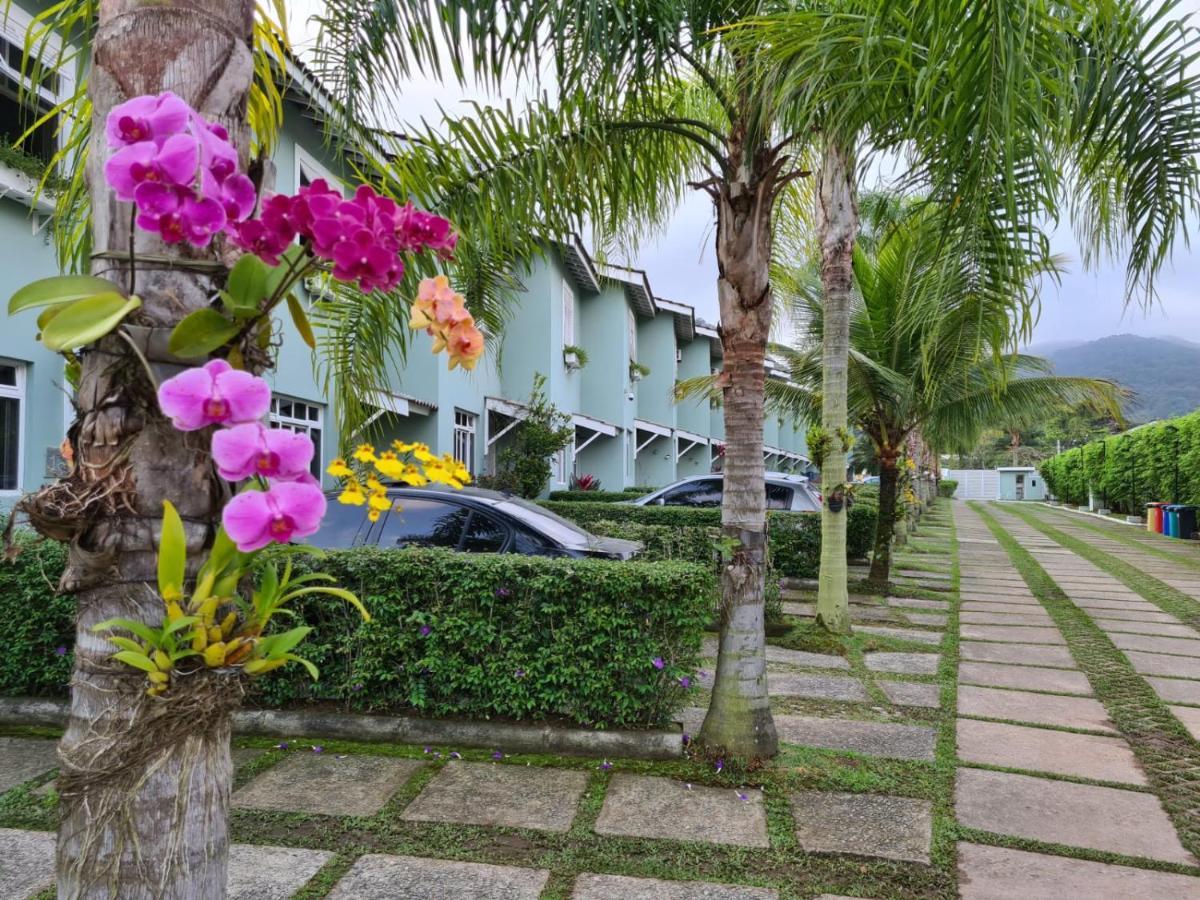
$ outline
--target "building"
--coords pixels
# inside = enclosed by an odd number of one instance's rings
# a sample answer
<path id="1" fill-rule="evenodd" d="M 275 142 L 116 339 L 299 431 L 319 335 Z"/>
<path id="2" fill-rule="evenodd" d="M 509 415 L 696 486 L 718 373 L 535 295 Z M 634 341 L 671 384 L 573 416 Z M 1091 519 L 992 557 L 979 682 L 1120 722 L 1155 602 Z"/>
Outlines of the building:
<path id="1" fill-rule="evenodd" d="M 428 353 L 428 337 L 416 333 L 394 386 L 373 399 L 375 433 L 428 443 L 437 452 L 452 452 L 477 475 L 487 472 L 522 416 L 537 373 L 545 377 L 548 399 L 572 418 L 575 442 L 552 461 L 552 490 L 568 487 L 572 474 L 594 474 L 606 489 L 668 483 L 680 477 L 712 470 L 724 437 L 722 411 L 705 400 L 675 404 L 672 394 L 676 380 L 718 371 L 722 359 L 717 330 L 696 319 L 692 306 L 656 296 L 644 272 L 597 264 L 575 238 L 547 242 L 544 255 L 520 273 L 521 290 L 506 331 L 490 342 L 484 359 L 473 372 L 447 371 L 445 357 Z M 57 449 L 73 416 L 60 359 L 36 342 L 36 315 L 22 314 L 10 319 L 0 335 L 0 497 L 12 498 L 57 478 L 62 465 Z M 283 348 L 271 377 L 275 394 L 270 414 L 273 426 L 309 432 L 318 448 L 317 473 L 357 436 L 336 434 L 336 396 L 327 396 L 315 377 L 312 356 L 285 316 Z M 35 198 L 36 183 L 0 156 L 0 246 L 4 246 L 3 289 L 9 294 L 25 283 L 57 273 L 50 231 L 51 203 Z M 302 67 L 292 64 L 284 127 L 274 154 L 276 191 L 292 192 L 317 177 L 339 182 L 340 165 L 326 154 L 319 130 L 320 88 Z M 1 24 L 0 140 L 11 145 L 27 121 L 19 101 L 20 61 L 30 15 L 14 4 Z M 807 467 L 802 425 L 767 417 L 766 455 L 769 468 L 797 471 Z M 45 109 L 74 89 L 64 75 L 35 88 Z M 28 149 L 45 161 L 54 150 L 52 125 Z M 769 366 L 769 377 L 785 377 Z"/>
<path id="2" fill-rule="evenodd" d="M 1046 498 L 1045 483 L 1035 467 L 997 467 L 998 477 L 996 499 L 1012 501 L 1040 501 Z"/>

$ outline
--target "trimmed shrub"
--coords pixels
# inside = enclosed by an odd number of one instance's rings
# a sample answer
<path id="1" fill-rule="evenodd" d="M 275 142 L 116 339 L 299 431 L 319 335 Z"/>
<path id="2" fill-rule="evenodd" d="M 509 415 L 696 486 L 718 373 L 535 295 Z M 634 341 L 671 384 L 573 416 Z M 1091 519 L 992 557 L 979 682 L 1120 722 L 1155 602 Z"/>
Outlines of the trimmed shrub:
<path id="1" fill-rule="evenodd" d="M 550 501 L 571 502 L 599 502 L 603 503 L 626 502 L 633 500 L 643 495 L 643 492 L 619 491 L 608 491 L 598 490 L 594 491 L 561 490 L 550 492 L 549 497 Z"/>
<path id="2" fill-rule="evenodd" d="M 949 479 L 941 479 L 938 483 L 938 496 L 945 498 L 953 498 L 958 485 L 957 480 Z"/>
<path id="3" fill-rule="evenodd" d="M 721 510 L 713 508 L 617 505 L 601 503 L 546 501 L 542 505 L 590 530 L 595 530 L 599 522 L 615 522 L 686 529 L 706 529 L 705 545 L 711 546 L 711 534 L 720 527 Z M 820 517 L 815 513 L 770 512 L 768 537 L 773 566 L 777 575 L 783 577 L 813 577 L 819 569 L 820 549 Z M 860 498 L 850 507 L 847 526 L 847 557 L 855 559 L 867 557 L 873 544 L 877 506 Z"/>
<path id="4" fill-rule="evenodd" d="M 685 698 L 678 679 L 696 673 L 703 631 L 712 614 L 715 583 L 711 567 L 678 562 L 617 562 L 442 551 L 360 548 L 333 552 L 319 560 L 296 556 L 297 567 L 328 572 L 363 599 L 374 619 L 366 624 L 346 604 L 320 597 L 307 597 L 295 607 L 299 617 L 314 628 L 303 653 L 321 669 L 320 681 L 313 682 L 302 667 L 286 667 L 254 682 L 247 702 L 264 706 L 331 704 L 349 710 L 518 720 L 560 718 L 589 727 L 640 727 L 662 725 Z M 0 567 L 0 613 L 18 629 L 0 663 L 0 694 L 67 694 L 71 658 L 55 651 L 73 645 L 74 599 L 52 592 L 66 555 L 58 545 L 47 543 Z"/>
<path id="5" fill-rule="evenodd" d="M 590 532 L 599 535 L 642 542 L 645 548 L 638 559 L 642 561 L 684 561 L 710 566 L 715 562 L 720 531 L 719 527 L 658 525 L 626 521 L 600 520 L 589 525 Z"/>
<path id="6" fill-rule="evenodd" d="M 1088 501 L 1089 490 L 1115 510 L 1131 514 L 1143 514 L 1145 503 L 1153 501 L 1172 502 L 1178 485 L 1178 502 L 1200 505 L 1200 411 L 1176 419 L 1153 423 L 1068 450 L 1042 462 L 1039 468 L 1049 490 L 1054 497 L 1067 503 L 1083 504 Z"/>
<path id="7" fill-rule="evenodd" d="M 22 552 L 13 560 L 0 560 L 0 616 L 6 623 L 6 645 L 0 657 L 0 695 L 65 695 L 70 677 L 75 626 L 75 598 L 57 593 L 57 587 L 66 559 L 66 547 L 55 542 L 40 541 L 30 533 L 17 531 L 16 542 Z"/>

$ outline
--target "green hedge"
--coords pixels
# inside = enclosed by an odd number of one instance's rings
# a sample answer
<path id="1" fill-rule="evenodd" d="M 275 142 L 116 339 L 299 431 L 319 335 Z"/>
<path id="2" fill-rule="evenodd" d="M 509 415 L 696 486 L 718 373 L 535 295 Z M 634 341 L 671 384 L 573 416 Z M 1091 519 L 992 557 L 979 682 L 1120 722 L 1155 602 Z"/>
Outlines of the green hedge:
<path id="1" fill-rule="evenodd" d="M 958 481 L 953 479 L 942 479 L 938 481 L 938 496 L 945 498 L 953 498 L 958 485 Z"/>
<path id="2" fill-rule="evenodd" d="M 695 530 L 696 545 L 709 546 L 720 525 L 720 509 L 661 506 L 643 506 L 553 501 L 544 501 L 543 506 L 593 531 L 600 522 L 615 522 Z M 776 574 L 782 577 L 814 577 L 819 569 L 820 549 L 820 519 L 817 513 L 772 512 L 769 516 L 769 538 L 772 561 Z M 854 559 L 867 557 L 873 544 L 877 507 L 869 501 L 860 499 L 851 506 L 848 518 L 847 556 Z"/>
<path id="3" fill-rule="evenodd" d="M 1175 500 L 1176 473 L 1178 477 L 1178 502 L 1200 505 L 1200 411 L 1175 419 L 1154 423 L 1069 450 L 1042 462 L 1039 468 L 1052 495 L 1065 503 L 1086 504 L 1090 487 L 1098 499 L 1104 499 L 1112 509 L 1131 514 L 1143 514 L 1146 502 Z"/>
<path id="4" fill-rule="evenodd" d="M 633 490 L 626 490 L 620 491 L 605 491 L 601 490 L 591 491 L 563 490 L 550 492 L 549 497 L 550 501 L 571 502 L 601 502 L 605 503 L 622 502 L 627 502 L 644 495 L 649 491 Z"/>
<path id="5" fill-rule="evenodd" d="M 248 703 L 269 706 L 328 703 L 352 710 L 521 719 L 561 718 L 586 726 L 629 727 L 663 725 L 684 700 L 679 678 L 695 674 L 704 627 L 711 620 L 715 583 L 711 568 L 682 562 L 632 563 L 418 550 L 402 551 L 361 548 L 331 553 L 318 565 L 362 597 L 374 619 L 365 625 L 344 602 L 313 597 L 295 609 L 301 619 L 316 629 L 301 652 L 322 670 L 315 684 L 300 667 L 288 667 L 256 682 Z M 70 660 L 55 651 L 71 647 L 75 602 L 52 592 L 64 555 L 57 546 L 46 544 L 36 553 L 24 553 L 15 564 L 0 563 L 0 615 L 18 629 L 0 662 L 0 694 L 65 694 Z M 666 662 L 661 671 L 652 664 L 657 656 Z"/>

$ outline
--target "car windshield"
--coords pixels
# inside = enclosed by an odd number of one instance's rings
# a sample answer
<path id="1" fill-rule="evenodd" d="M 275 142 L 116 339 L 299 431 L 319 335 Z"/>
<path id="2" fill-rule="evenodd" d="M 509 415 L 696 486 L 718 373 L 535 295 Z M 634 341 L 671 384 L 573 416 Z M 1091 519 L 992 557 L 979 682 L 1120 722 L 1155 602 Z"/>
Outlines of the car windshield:
<path id="1" fill-rule="evenodd" d="M 525 499 L 516 497 L 508 497 L 495 504 L 495 508 L 512 515 L 520 521 L 529 525 L 544 535 L 560 543 L 572 546 L 589 543 L 592 537 L 588 532 L 569 520 Z"/>

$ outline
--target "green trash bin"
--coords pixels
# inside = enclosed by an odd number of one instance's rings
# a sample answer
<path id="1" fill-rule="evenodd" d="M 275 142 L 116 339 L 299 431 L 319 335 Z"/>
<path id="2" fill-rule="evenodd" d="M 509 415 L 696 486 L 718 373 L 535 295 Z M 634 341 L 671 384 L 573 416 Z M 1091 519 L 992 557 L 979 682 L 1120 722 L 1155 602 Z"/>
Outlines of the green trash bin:
<path id="1" fill-rule="evenodd" d="M 1178 512 L 1179 506 L 1175 504 L 1169 504 L 1164 509 L 1165 524 L 1163 533 L 1167 536 L 1172 537 L 1178 537 L 1179 516 Z"/>

